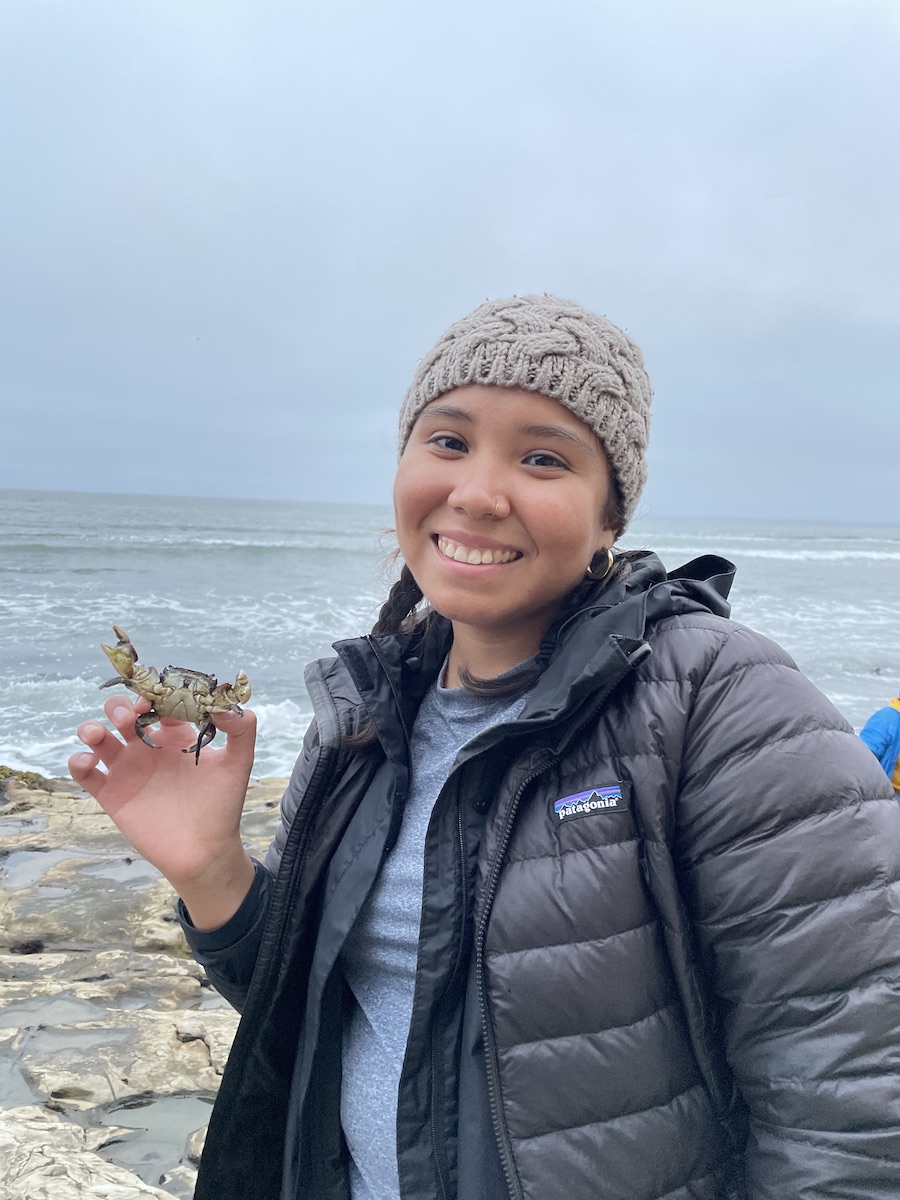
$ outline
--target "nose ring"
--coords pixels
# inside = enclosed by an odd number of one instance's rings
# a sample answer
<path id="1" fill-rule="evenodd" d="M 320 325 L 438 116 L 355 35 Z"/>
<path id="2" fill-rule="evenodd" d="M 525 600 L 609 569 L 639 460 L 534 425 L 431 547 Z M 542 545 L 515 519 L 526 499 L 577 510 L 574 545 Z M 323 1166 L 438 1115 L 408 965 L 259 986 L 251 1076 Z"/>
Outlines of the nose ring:
<path id="1" fill-rule="evenodd" d="M 496 498 L 493 508 L 492 512 L 492 516 L 496 519 L 498 518 L 498 510 L 500 507 L 500 500 Z"/>

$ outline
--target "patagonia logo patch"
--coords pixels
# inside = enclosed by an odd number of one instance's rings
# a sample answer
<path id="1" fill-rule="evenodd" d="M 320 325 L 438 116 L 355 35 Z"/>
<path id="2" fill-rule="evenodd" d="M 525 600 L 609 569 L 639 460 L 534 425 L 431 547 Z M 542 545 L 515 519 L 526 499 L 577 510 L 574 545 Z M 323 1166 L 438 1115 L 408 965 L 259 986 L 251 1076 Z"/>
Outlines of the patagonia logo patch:
<path id="1" fill-rule="evenodd" d="M 627 808 L 627 800 L 623 790 L 623 784 L 619 782 L 615 784 L 601 786 L 561 798 L 554 802 L 553 811 L 555 818 L 560 822 L 604 812 L 619 811 Z"/>

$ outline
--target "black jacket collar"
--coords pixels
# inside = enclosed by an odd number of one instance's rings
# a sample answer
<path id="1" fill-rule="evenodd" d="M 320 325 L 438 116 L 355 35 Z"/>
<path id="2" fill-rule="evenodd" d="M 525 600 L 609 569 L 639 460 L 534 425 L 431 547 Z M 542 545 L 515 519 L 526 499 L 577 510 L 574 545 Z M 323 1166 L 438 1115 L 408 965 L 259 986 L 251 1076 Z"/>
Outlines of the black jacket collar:
<path id="1" fill-rule="evenodd" d="M 611 585 L 597 599 L 568 617 L 554 633 L 547 667 L 531 695 L 520 720 L 530 729 L 554 723 L 567 713 L 581 707 L 611 671 L 625 672 L 650 651 L 644 639 L 648 624 L 663 617 L 703 610 L 726 618 L 731 610 L 727 598 L 735 572 L 733 564 L 720 556 L 704 555 L 669 573 L 654 553 L 644 552 L 632 556 L 629 576 Z M 349 672 L 362 701 L 374 721 L 387 756 L 396 761 L 406 761 L 410 731 L 422 699 L 443 663 L 452 641 L 451 623 L 433 612 L 408 634 L 360 637 L 334 643 L 334 647 Z"/>

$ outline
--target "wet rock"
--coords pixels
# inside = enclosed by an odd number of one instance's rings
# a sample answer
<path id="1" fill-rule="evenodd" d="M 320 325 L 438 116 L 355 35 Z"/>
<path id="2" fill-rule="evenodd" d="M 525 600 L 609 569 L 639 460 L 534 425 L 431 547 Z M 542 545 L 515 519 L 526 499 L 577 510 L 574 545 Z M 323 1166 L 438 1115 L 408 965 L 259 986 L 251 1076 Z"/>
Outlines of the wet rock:
<path id="1" fill-rule="evenodd" d="M 94 800 L 63 779 L 37 789 L 8 776 L 0 806 L 0 1197 L 42 1199 L 50 1194 L 46 1180 L 67 1179 L 68 1192 L 52 1184 L 53 1200 L 75 1197 L 191 1196 L 210 1102 L 217 1089 L 238 1020 L 189 955 L 173 910 L 175 898 L 168 884 L 128 846 Z M 250 853 L 262 857 L 274 831 L 284 779 L 251 783 L 242 829 Z M 111 1137 L 108 1125 L 113 1118 L 136 1126 Z"/>
<path id="2" fill-rule="evenodd" d="M 30 1087 L 38 1095 L 68 1102 L 70 1108 L 91 1108 L 139 1094 L 160 1096 L 216 1090 L 237 1024 L 237 1015 L 229 1009 L 207 1011 L 202 1014 L 145 1010 L 138 1012 L 108 1011 L 101 1021 L 67 1023 L 64 1027 L 42 1025 L 20 1029 L 11 1048 Z"/>
<path id="3" fill-rule="evenodd" d="M 184 1164 L 180 1164 L 171 1170 L 164 1173 L 159 1182 L 167 1197 L 175 1196 L 180 1200 L 192 1200 L 196 1184 L 197 1174 L 196 1167 Z"/>
<path id="4" fill-rule="evenodd" d="M 191 1200 L 196 1182 L 197 1172 L 206 1134 L 206 1126 L 195 1131 L 189 1138 L 180 1163 L 161 1177 L 160 1186 L 181 1200 Z"/>
<path id="5" fill-rule="evenodd" d="M 206 1138 L 206 1128 L 203 1127 L 192 1134 L 189 1138 L 187 1143 L 184 1157 L 187 1161 L 196 1165 L 199 1164 Z"/>
<path id="6" fill-rule="evenodd" d="M 105 1160 L 97 1151 L 116 1139 L 132 1133 L 126 1129 L 87 1130 L 43 1109 L 32 1107 L 0 1109 L 0 1183 L 5 1200 L 77 1200 L 93 1197 L 103 1200 L 169 1200 L 170 1193 L 148 1185 L 128 1170 Z"/>

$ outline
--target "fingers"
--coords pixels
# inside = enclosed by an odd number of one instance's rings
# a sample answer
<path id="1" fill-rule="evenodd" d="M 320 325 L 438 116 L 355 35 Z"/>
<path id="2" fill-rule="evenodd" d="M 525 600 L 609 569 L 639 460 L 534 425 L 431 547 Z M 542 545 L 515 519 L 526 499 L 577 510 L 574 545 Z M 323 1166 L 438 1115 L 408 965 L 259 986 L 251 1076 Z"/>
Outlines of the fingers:
<path id="1" fill-rule="evenodd" d="M 231 711 L 213 714 L 213 720 L 217 728 L 224 732 L 227 740 L 225 750 L 235 761 L 235 765 L 245 766 L 249 773 L 254 756 L 257 726 L 256 714 L 251 710 L 244 709 L 239 713 Z"/>
<path id="2" fill-rule="evenodd" d="M 92 720 L 83 723 L 78 727 L 76 732 L 78 737 L 93 754 L 96 759 L 109 766 L 124 749 L 124 743 L 99 721 Z"/>
<path id="3" fill-rule="evenodd" d="M 117 731 L 125 741 L 133 740 L 136 736 L 135 725 L 135 720 L 140 713 L 148 711 L 150 706 L 147 701 L 141 699 L 133 704 L 123 697 L 119 696 L 112 696 L 104 703 L 104 712 Z"/>
<path id="4" fill-rule="evenodd" d="M 101 790 L 106 779 L 105 775 L 97 769 L 100 760 L 96 754 L 88 752 L 76 752 L 68 758 L 68 769 L 73 780 L 96 798 Z"/>
<path id="5" fill-rule="evenodd" d="M 146 750 L 135 729 L 136 718 L 151 707 L 145 700 L 139 699 L 133 704 L 120 696 L 108 699 L 104 705 L 104 712 L 113 729 L 96 720 L 86 721 L 77 728 L 77 735 L 87 748 L 70 756 L 68 767 L 73 780 L 98 799 L 107 783 L 109 771 L 116 775 L 116 765 L 119 760 L 133 765 L 135 753 L 140 760 L 142 753 L 155 754 L 161 752 L 148 746 Z M 249 709 L 240 713 L 228 712 L 214 715 L 215 724 L 227 735 L 222 764 L 248 775 L 252 767 L 255 745 L 256 717 Z M 197 736 L 193 726 L 182 721 L 163 720 L 153 735 L 156 740 L 160 738 L 169 750 L 188 746 Z M 213 749 L 205 751 L 203 762 L 220 752 Z"/>
<path id="6" fill-rule="evenodd" d="M 135 720 L 137 713 L 134 705 L 121 697 L 112 697 L 104 704 L 104 712 L 113 725 L 119 738 L 101 722 L 93 720 L 82 723 L 76 731 L 79 738 L 89 750 L 72 754 L 68 764 L 71 776 L 81 786 L 97 797 L 107 779 L 105 773 L 99 769 L 101 762 L 108 770 L 125 749 L 127 743 L 135 739 Z"/>
<path id="7" fill-rule="evenodd" d="M 99 769 L 101 763 L 108 769 L 125 747 L 123 743 L 101 724 L 95 721 L 88 721 L 78 727 L 77 735 L 88 749 L 71 755 L 67 764 L 73 780 L 96 797 L 101 793 L 107 777 L 105 772 Z"/>

